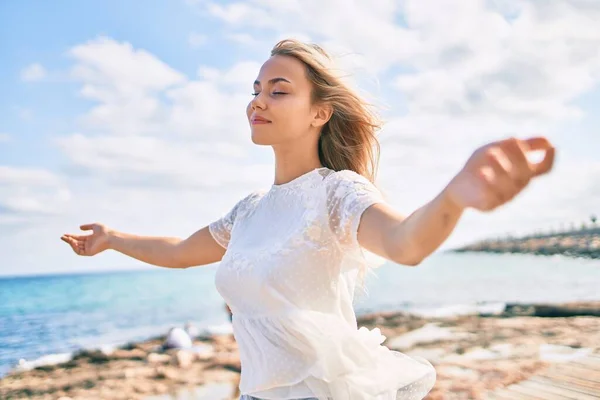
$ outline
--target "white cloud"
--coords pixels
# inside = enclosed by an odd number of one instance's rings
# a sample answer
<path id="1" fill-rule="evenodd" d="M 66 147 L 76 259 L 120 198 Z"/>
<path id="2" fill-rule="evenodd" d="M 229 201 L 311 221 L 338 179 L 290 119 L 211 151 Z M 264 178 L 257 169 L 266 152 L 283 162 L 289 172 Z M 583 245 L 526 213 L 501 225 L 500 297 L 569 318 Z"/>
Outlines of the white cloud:
<path id="1" fill-rule="evenodd" d="M 458 118 L 451 116 L 428 116 L 423 115 L 400 118 L 389 121 L 381 133 L 382 153 L 379 182 L 392 204 L 407 215 L 434 197 L 462 167 L 474 150 L 483 144 L 509 136 L 526 137 L 535 135 L 538 127 L 555 143 L 564 143 L 563 133 L 546 124 L 519 125 L 499 118 L 494 120 L 480 115 L 469 118 Z M 585 220 L 591 212 L 597 212 L 600 201 L 600 188 L 594 186 L 600 173 L 600 165 L 597 161 L 580 159 L 566 152 L 559 145 L 556 164 L 552 173 L 536 180 L 512 202 L 490 213 L 467 212 L 456 230 L 444 246 L 451 247 L 481 238 L 507 233 L 524 234 L 537 229 L 557 228 L 560 223 Z M 586 140 L 584 133 L 570 132 L 568 141 L 578 142 Z"/>
<path id="2" fill-rule="evenodd" d="M 78 63 L 72 70 L 72 75 L 75 80 L 84 82 L 93 88 L 102 89 L 88 93 L 84 92 L 86 97 L 98 100 L 114 100 L 116 96 L 127 96 L 138 92 L 150 93 L 168 88 L 185 80 L 185 76 L 176 71 L 147 51 L 140 49 L 136 51 L 130 43 L 120 43 L 109 38 L 102 37 L 74 47 L 69 53 Z"/>
<path id="3" fill-rule="evenodd" d="M 389 112 L 382 136 L 381 184 L 395 204 L 405 212 L 410 212 L 434 196 L 462 166 L 475 148 L 489 141 L 513 135 L 524 137 L 544 132 L 559 142 L 564 134 L 556 129 L 557 122 L 585 117 L 572 100 L 593 89 L 600 79 L 600 30 L 595 26 L 600 14 L 600 3 L 580 1 L 557 1 L 550 4 L 537 2 L 458 0 L 446 2 L 411 0 L 401 2 L 386 0 L 371 2 L 305 1 L 299 10 L 299 3 L 257 0 L 243 3 L 204 3 L 207 11 L 238 31 L 246 28 L 277 40 L 294 31 L 302 32 L 337 56 L 344 70 L 350 68 L 360 83 L 378 81 L 388 96 L 401 96 L 408 110 L 405 115 Z M 560 158 L 555 173 L 536 182 L 513 203 L 492 214 L 469 213 L 449 242 L 454 243 L 485 235 L 513 230 L 526 231 L 546 226 L 562 218 L 567 220 L 585 217 L 594 202 L 600 203 L 600 196 L 585 184 L 596 176 L 598 167 L 587 162 L 575 167 L 572 160 Z M 571 140 L 585 140 L 585 136 L 571 131 Z M 565 186 L 576 195 L 565 200 Z M 569 178 L 577 170 L 581 180 Z M 391 84 L 399 92 L 384 89 Z"/>
<path id="4" fill-rule="evenodd" d="M 480 113 L 518 118 L 548 118 L 559 119 L 580 116 L 580 111 L 570 103 L 575 98 L 594 86 L 600 76 L 600 55 L 597 51 L 600 33 L 596 26 L 600 13 L 600 3 L 577 1 L 557 1 L 549 4 L 530 1 L 518 3 L 506 1 L 454 0 L 441 3 L 433 0 L 409 0 L 402 2 L 383 0 L 367 3 L 336 1 L 323 2 L 314 0 L 301 3 L 256 0 L 244 3 L 219 4 L 215 2 L 206 5 L 207 11 L 238 29 L 244 26 L 277 35 L 294 30 L 306 32 L 330 49 L 349 49 L 354 60 L 345 62 L 369 73 L 378 73 L 399 65 L 407 70 L 394 81 L 408 99 L 411 113 L 446 113 L 456 115 Z"/>
<path id="5" fill-rule="evenodd" d="M 244 109 L 250 99 L 251 86 L 260 65 L 252 62 L 243 62 L 192 81 L 167 65 L 147 51 L 107 38 L 101 38 L 74 47 L 69 53 L 74 61 L 71 76 L 81 87 L 80 95 L 93 104 L 79 119 L 82 129 L 77 133 L 57 137 L 55 143 L 67 159 L 64 180 L 50 173 L 30 172 L 24 180 L 24 171 L 11 169 L 12 181 L 3 186 L 0 221 L 4 224 L 3 246 L 16 249 L 9 263 L 16 264 L 33 263 L 22 241 L 44 242 L 43 252 L 53 261 L 51 267 L 70 268 L 78 262 L 58 240 L 61 234 L 86 222 L 101 221 L 122 230 L 171 235 L 185 236 L 222 215 L 240 198 L 252 190 L 269 185 L 273 165 L 256 158 L 248 159 L 249 131 Z M 92 269 L 105 267 L 107 257 L 89 261 Z M 108 255 L 114 265 L 124 262 L 122 257 Z M 148 218 L 153 215 L 163 215 L 164 219 Z M 126 259 L 126 265 L 137 264 Z M 45 215 L 43 220 L 32 215 Z"/>
<path id="6" fill-rule="evenodd" d="M 150 135 L 158 137 L 187 136 L 196 140 L 203 135 L 215 135 L 221 139 L 237 141 L 247 137 L 240 134 L 241 130 L 248 130 L 245 114 L 245 106 L 250 99 L 251 83 L 258 72 L 259 64 L 250 62 L 242 62 L 233 66 L 229 71 L 217 71 L 208 69 L 200 74 L 203 79 L 190 81 L 183 74 L 174 70 L 144 50 L 134 50 L 130 44 L 116 42 L 105 37 L 74 48 L 71 52 L 77 63 L 73 69 L 73 77 L 82 83 L 81 96 L 99 103 L 81 118 L 84 128 L 123 136 Z M 220 90 L 223 85 L 230 86 L 235 90 Z M 241 86 L 249 88 L 242 91 Z"/>
<path id="7" fill-rule="evenodd" d="M 56 214 L 64 212 L 66 206 L 71 198 L 71 194 L 63 179 L 54 173 L 41 169 L 0 166 L 0 214 L 19 214 L 23 216 L 45 214 Z"/>
<path id="8" fill-rule="evenodd" d="M 209 139 L 194 141 L 138 136 L 103 136 L 93 137 L 76 134 L 58 139 L 58 144 L 76 168 L 81 172 L 121 186 L 168 188 L 175 190 L 184 190 L 192 188 L 200 188 L 221 187 L 233 184 L 260 185 L 263 166 L 248 167 L 244 159 L 247 153 L 238 145 Z"/>
<path id="9" fill-rule="evenodd" d="M 523 3 L 519 13 L 513 16 L 511 21 L 504 19 L 502 15 L 485 8 L 481 2 L 464 2 L 463 7 L 449 8 L 443 13 L 431 13 L 430 2 L 408 2 L 407 23 L 422 32 L 421 53 L 415 54 L 412 64 L 418 71 L 401 75 L 394 82 L 409 99 L 411 111 L 424 114 L 443 113 L 458 115 L 481 113 L 519 119 L 536 118 L 558 120 L 580 116 L 580 110 L 571 104 L 572 100 L 593 87 L 600 77 L 600 56 L 597 51 L 600 35 L 594 21 L 564 2 L 555 2 L 542 8 L 538 3 Z M 600 7 L 594 12 L 600 16 Z"/>
<path id="10" fill-rule="evenodd" d="M 271 175 L 272 166 L 248 159 L 249 129 L 244 109 L 251 98 L 249 88 L 261 65 L 250 62 L 241 62 L 224 71 L 209 68 L 199 69 L 200 80 L 191 80 L 166 65 L 150 53 L 107 38 L 103 38 L 76 47 L 71 53 L 75 57 L 74 78 L 82 84 L 82 96 L 97 103 L 80 117 L 82 132 L 56 138 L 56 144 L 71 163 L 70 168 L 76 175 L 111 188 L 151 191 L 175 190 L 182 193 L 197 190 L 225 190 L 234 185 L 238 194 L 265 184 L 265 179 Z M 132 79 L 131 74 L 144 69 L 148 75 Z M 116 65 L 124 65 L 123 71 L 117 70 Z M 211 203 L 208 208 L 216 207 Z"/>
<path id="11" fill-rule="evenodd" d="M 186 81 L 185 76 L 167 65 L 145 50 L 134 50 L 130 44 L 117 42 L 107 38 L 101 38 L 75 47 L 69 52 L 76 62 L 72 70 L 72 78 L 82 83 L 81 96 L 99 103 L 81 118 L 86 128 L 125 135 L 146 134 L 160 134 L 163 127 L 160 123 L 162 107 L 158 94 L 169 88 Z"/>
<path id="12" fill-rule="evenodd" d="M 413 54 L 418 43 L 412 33 L 395 23 L 400 12 L 398 2 L 387 0 L 368 2 L 349 2 L 341 0 L 324 1 L 310 0 L 301 2 L 295 1 L 284 2 L 256 0 L 242 3 L 219 4 L 215 2 L 206 2 L 206 11 L 238 30 L 246 27 L 255 30 L 270 33 L 274 42 L 288 35 L 303 40 L 309 38 L 318 41 L 328 48 L 340 45 L 344 48 L 350 48 L 355 54 L 355 58 L 369 60 L 361 64 L 369 71 L 379 71 L 388 67 L 398 60 L 405 59 Z"/>
<path id="13" fill-rule="evenodd" d="M 188 43 L 191 47 L 195 49 L 199 48 L 203 46 L 207 43 L 208 39 L 208 36 L 194 32 L 193 32 L 188 35 Z"/>
<path id="14" fill-rule="evenodd" d="M 24 68 L 21 72 L 21 79 L 26 82 L 30 82 L 39 81 L 45 78 L 47 74 L 46 70 L 40 63 L 34 63 Z"/>

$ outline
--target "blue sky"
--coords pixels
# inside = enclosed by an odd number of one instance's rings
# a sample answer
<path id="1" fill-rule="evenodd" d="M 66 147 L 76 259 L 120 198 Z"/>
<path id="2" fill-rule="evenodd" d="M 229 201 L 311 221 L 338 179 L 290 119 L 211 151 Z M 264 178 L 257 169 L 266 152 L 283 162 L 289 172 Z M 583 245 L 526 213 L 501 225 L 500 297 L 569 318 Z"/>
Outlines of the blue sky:
<path id="1" fill-rule="evenodd" d="M 78 225 L 96 220 L 131 233 L 187 236 L 227 211 L 245 192 L 270 185 L 273 174 L 271 149 L 252 146 L 243 113 L 258 69 L 277 40 L 288 36 L 319 43 L 337 57 L 353 83 L 389 108 L 381 112 L 388 122 L 381 134 L 382 156 L 379 184 L 399 210 L 408 213 L 437 194 L 477 146 L 497 138 L 545 133 L 559 150 L 555 173 L 534 183 L 514 202 L 492 214 L 468 213 L 445 246 L 450 246 L 493 235 L 524 232 L 585 220 L 592 211 L 600 215 L 600 113 L 600 34 L 595 23 L 600 16 L 600 4 L 582 0 L 559 0 L 543 6 L 537 1 L 495 0 L 454 0 L 442 3 L 431 0 L 377 0 L 372 2 L 252 0 L 244 2 L 221 2 L 208 0 L 64 2 L 12 1 L 0 4 L 0 137 L 0 275 L 148 268 L 113 252 L 86 260 L 72 255 L 58 238 L 65 232 L 77 232 Z"/>
<path id="2" fill-rule="evenodd" d="M 99 2 L 64 1 L 59 6 L 43 1 L 22 2 L 14 1 L 3 2 L 0 6 L 0 48 L 5 62 L 0 64 L 0 77 L 4 93 L 0 101 L 0 114 L 5 132 L 18 132 L 11 144 L 0 147 L 0 159 L 13 165 L 38 165 L 59 167 L 61 159 L 59 154 L 49 151 L 47 142 L 50 138 L 73 129 L 73 117 L 85 110 L 88 104 L 75 96 L 78 87 L 59 75 L 41 85 L 26 84 L 19 78 L 24 66 L 30 65 L 34 61 L 56 71 L 68 69 L 70 62 L 67 52 L 71 47 L 99 36 L 108 36 L 118 41 L 127 41 L 137 48 L 152 49 L 152 53 L 176 69 L 188 75 L 194 75 L 199 64 L 208 59 L 217 67 L 225 67 L 232 58 L 218 47 L 223 44 L 217 40 L 209 40 L 200 52 L 191 50 L 188 41 L 189 36 L 199 25 L 206 34 L 218 30 L 218 23 L 193 10 L 185 3 L 176 1 L 127 2 L 109 1 Z"/>

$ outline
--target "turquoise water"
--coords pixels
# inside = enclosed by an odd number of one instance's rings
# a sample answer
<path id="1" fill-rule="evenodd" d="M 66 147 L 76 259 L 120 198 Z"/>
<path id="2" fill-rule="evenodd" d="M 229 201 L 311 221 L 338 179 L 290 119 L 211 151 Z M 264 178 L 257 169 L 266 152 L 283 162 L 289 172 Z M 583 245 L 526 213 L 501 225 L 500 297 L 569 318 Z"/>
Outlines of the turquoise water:
<path id="1" fill-rule="evenodd" d="M 44 355 L 68 353 L 78 349 L 138 340 L 165 333 L 170 326 L 181 326 L 189 320 L 201 328 L 228 329 L 228 318 L 221 299 L 213 284 L 216 265 L 179 271 L 149 267 L 147 271 L 81 275 L 63 275 L 32 277 L 0 278 L 0 375 L 4 374 L 21 359 L 34 360 Z M 433 256 L 417 268 L 383 265 L 368 281 L 369 296 L 359 298 L 355 307 L 358 314 L 370 311 L 404 309 L 431 315 L 444 315 L 481 309 L 500 309 L 505 302 L 558 302 L 600 299 L 600 261 L 576 259 L 514 255 L 458 254 L 443 253 Z"/>

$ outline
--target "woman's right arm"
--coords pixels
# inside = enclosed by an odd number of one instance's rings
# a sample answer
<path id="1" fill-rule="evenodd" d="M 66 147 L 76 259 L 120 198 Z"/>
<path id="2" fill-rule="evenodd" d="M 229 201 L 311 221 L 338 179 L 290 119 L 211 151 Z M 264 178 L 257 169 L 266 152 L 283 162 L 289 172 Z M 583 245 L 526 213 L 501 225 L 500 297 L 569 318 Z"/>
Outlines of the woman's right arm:
<path id="1" fill-rule="evenodd" d="M 186 239 L 166 237 L 139 236 L 116 231 L 98 223 L 81 225 L 81 230 L 92 230 L 92 235 L 81 235 L 65 234 L 60 238 L 70 245 L 75 253 L 82 256 L 91 256 L 106 250 L 111 249 L 146 263 L 167 268 L 185 268 L 210 264 L 221 260 L 225 252 L 225 248 L 218 244 L 210 233 L 208 225 L 199 230 Z"/>
<path id="2" fill-rule="evenodd" d="M 185 268 L 210 264 L 221 260 L 225 252 L 224 248 L 217 243 L 210 233 L 208 226 L 199 230 L 186 239 L 167 237 L 140 236 L 114 231 L 110 232 L 108 238 L 108 248 L 152 265 L 169 268 Z"/>

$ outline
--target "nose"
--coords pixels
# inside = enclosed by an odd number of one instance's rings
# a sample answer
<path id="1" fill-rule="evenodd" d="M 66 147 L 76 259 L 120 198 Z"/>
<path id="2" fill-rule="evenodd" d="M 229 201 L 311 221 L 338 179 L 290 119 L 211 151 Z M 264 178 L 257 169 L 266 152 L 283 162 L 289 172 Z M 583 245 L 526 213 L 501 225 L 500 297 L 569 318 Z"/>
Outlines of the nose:
<path id="1" fill-rule="evenodd" d="M 250 103 L 251 109 L 254 110 L 259 109 L 264 110 L 265 106 L 264 102 L 262 100 L 261 95 L 262 97 L 262 92 L 261 92 L 252 99 Z"/>

